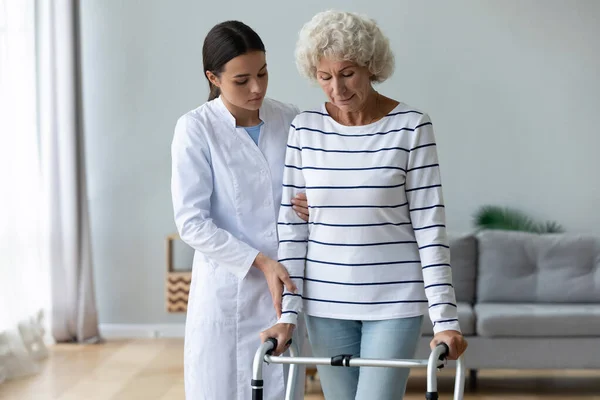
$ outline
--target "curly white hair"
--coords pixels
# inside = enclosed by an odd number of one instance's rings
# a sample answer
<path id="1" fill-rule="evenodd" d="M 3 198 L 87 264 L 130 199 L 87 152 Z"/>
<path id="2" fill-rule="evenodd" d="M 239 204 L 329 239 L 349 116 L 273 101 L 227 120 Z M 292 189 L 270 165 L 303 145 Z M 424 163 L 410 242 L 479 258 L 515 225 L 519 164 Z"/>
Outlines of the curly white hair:
<path id="1" fill-rule="evenodd" d="M 394 56 L 390 48 L 389 40 L 382 32 L 374 20 L 356 13 L 328 10 L 317 14 L 301 28 L 295 52 L 296 64 L 300 73 L 309 79 L 316 80 L 316 74 L 317 66 L 321 58 L 325 57 L 339 61 L 350 61 L 368 68 L 372 76 L 371 80 L 375 82 L 383 82 L 392 75 L 394 68 Z"/>

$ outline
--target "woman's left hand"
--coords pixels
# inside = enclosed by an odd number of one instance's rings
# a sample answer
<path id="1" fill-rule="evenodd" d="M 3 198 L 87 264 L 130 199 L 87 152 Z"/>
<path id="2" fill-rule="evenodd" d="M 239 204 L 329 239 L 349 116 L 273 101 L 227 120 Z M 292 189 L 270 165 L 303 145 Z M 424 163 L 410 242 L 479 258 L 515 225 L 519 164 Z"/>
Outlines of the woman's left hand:
<path id="1" fill-rule="evenodd" d="M 459 358 L 464 352 L 468 346 L 467 342 L 459 331 L 451 330 L 444 331 L 438 332 L 430 343 L 430 347 L 432 350 L 441 343 L 445 343 L 449 347 L 449 351 L 448 360 L 455 360 Z"/>
<path id="2" fill-rule="evenodd" d="M 309 212 L 307 198 L 306 193 L 298 193 L 291 201 L 294 210 L 299 217 L 304 221 L 308 221 L 309 217 Z"/>

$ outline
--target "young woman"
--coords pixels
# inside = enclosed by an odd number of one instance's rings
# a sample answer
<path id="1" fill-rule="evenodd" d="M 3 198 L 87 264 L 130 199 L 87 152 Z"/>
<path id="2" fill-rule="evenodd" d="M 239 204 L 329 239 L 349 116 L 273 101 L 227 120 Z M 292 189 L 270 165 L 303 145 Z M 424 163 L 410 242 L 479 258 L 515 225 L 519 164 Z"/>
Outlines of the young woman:
<path id="1" fill-rule="evenodd" d="M 182 240 L 195 249 L 192 281 L 187 312 L 184 361 L 186 398 L 190 400 L 220 399 L 245 400 L 251 398 L 251 377 L 253 356 L 260 344 L 259 333 L 275 323 L 281 315 L 281 298 L 284 285 L 290 292 L 296 289 L 285 268 L 276 261 L 278 246 L 277 217 L 282 198 L 282 178 L 289 125 L 299 111 L 296 107 L 266 98 L 268 76 L 264 45 L 259 36 L 247 25 L 235 20 L 217 24 L 208 34 L 203 45 L 204 70 L 210 86 L 209 101 L 180 117 L 176 124 L 172 146 L 172 198 L 176 225 Z M 265 399 L 283 399 L 286 368 L 280 365 L 269 365 L 265 370 Z M 307 220 L 307 211 L 305 198 L 295 197 L 298 215 Z M 298 398 L 303 398 L 303 385 L 298 385 Z"/>

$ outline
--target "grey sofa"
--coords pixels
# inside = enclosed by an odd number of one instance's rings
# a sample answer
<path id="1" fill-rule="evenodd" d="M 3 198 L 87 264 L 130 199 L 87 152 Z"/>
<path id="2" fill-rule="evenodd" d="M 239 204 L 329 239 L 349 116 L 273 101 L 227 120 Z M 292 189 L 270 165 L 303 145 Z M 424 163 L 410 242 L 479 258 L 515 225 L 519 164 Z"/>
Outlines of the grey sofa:
<path id="1" fill-rule="evenodd" d="M 467 367 L 471 370 L 471 385 L 475 385 L 477 369 L 600 369 L 600 238 L 586 235 L 564 234 L 534 234 L 510 231 L 490 230 L 477 233 L 451 237 L 450 242 L 454 283 L 460 324 L 469 344 L 465 359 Z M 417 358 L 426 358 L 429 353 L 429 344 L 433 333 L 431 321 L 425 317 Z"/>

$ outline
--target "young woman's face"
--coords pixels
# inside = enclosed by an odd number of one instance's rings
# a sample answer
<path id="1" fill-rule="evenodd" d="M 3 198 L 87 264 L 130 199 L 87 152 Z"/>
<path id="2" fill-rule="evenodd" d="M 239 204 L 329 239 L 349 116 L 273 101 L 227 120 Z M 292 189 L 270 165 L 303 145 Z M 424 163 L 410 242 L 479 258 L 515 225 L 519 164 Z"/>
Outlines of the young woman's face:
<path id="1" fill-rule="evenodd" d="M 259 51 L 254 51 L 235 57 L 225 64 L 224 69 L 218 77 L 209 71 L 206 72 L 207 76 L 212 83 L 221 89 L 221 94 L 225 101 L 236 107 L 247 110 L 258 110 L 261 106 L 267 90 L 268 82 L 268 75 L 265 52 Z"/>

